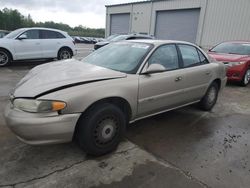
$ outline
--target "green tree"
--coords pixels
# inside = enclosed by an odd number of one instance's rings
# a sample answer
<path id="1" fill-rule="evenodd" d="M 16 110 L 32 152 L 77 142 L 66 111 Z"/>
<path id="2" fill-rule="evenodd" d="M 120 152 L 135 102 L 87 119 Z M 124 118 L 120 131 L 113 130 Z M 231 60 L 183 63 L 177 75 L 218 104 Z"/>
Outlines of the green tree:
<path id="1" fill-rule="evenodd" d="M 46 22 L 34 22 L 30 14 L 26 17 L 22 15 L 19 11 L 15 9 L 16 10 L 5 8 L 1 10 L 0 11 L 0 29 L 5 30 L 10 30 L 10 31 L 14 30 L 18 28 L 27 27 L 44 27 L 58 29 L 68 32 L 70 35 L 75 36 L 97 37 L 104 37 L 105 30 L 101 28 L 99 29 L 94 29 L 85 27 L 81 25 L 78 26 L 73 28 L 66 24 L 60 23 L 56 23 L 52 21 Z"/>

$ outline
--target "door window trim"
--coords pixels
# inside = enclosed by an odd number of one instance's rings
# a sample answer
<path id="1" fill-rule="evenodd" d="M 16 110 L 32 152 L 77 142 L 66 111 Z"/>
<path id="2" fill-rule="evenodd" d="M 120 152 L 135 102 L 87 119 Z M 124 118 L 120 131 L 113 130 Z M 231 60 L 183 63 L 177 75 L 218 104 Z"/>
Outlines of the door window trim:
<path id="1" fill-rule="evenodd" d="M 207 58 L 201 50 L 200 50 L 195 46 L 188 44 L 179 43 L 175 46 L 177 46 L 178 52 L 180 57 L 181 67 L 180 69 L 183 69 L 195 67 L 205 65 L 210 63 Z M 179 45 L 183 45 L 184 47 L 184 45 L 192 47 L 196 49 L 197 54 L 199 58 L 199 63 L 194 64 L 190 66 L 185 67 L 184 65 L 184 61 L 183 60 L 181 51 Z M 206 60 L 206 63 L 201 63 L 201 58 L 199 54 L 199 52 L 203 55 Z"/>
<path id="2" fill-rule="evenodd" d="M 149 56 L 145 61 L 145 62 L 141 68 L 140 73 L 139 71 L 139 75 L 143 75 L 142 72 L 144 69 L 148 64 L 148 62 L 151 57 L 158 49 L 159 48 L 163 46 L 170 45 L 174 45 L 176 49 L 178 60 L 178 68 L 169 70 L 167 70 L 157 73 L 153 73 L 151 74 L 156 74 L 163 73 L 167 72 L 181 69 L 181 64 L 180 59 L 181 61 L 180 57 L 181 58 L 178 52 L 178 49 L 176 43 L 169 43 L 165 44 L 162 44 L 158 46 L 153 50 Z"/>
<path id="3" fill-rule="evenodd" d="M 23 34 L 26 32 L 33 30 L 37 30 L 39 33 L 39 38 L 37 39 L 28 39 L 28 38 L 24 40 L 40 40 L 40 29 L 28 29 L 22 32 L 22 33 L 17 36 L 16 36 L 15 40 L 20 40 L 18 38 Z"/>

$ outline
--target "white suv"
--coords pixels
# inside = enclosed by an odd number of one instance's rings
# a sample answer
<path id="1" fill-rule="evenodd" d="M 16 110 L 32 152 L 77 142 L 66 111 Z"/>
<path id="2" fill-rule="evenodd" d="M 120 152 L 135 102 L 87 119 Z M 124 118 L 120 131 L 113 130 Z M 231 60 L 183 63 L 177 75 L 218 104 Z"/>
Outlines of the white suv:
<path id="1" fill-rule="evenodd" d="M 10 33 L 0 40 L 0 66 L 5 66 L 16 60 L 41 59 L 51 59 L 55 58 L 59 59 L 67 59 L 71 57 L 76 54 L 75 44 L 73 40 L 66 32 L 58 30 L 45 28 L 22 28 L 14 31 Z"/>

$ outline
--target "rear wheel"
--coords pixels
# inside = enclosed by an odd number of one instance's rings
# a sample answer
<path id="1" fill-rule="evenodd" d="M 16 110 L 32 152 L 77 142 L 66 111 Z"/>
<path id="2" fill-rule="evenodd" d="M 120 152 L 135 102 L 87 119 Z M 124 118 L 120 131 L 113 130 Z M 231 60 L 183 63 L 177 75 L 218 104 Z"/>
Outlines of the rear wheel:
<path id="1" fill-rule="evenodd" d="M 68 59 L 72 58 L 73 55 L 70 49 L 67 48 L 63 48 L 59 50 L 58 54 L 58 58 L 59 60 Z"/>
<path id="2" fill-rule="evenodd" d="M 243 86 L 247 86 L 249 84 L 250 80 L 250 69 L 248 69 L 245 74 L 241 82 L 242 87 Z"/>
<path id="3" fill-rule="evenodd" d="M 6 50 L 2 50 L 1 48 L 0 53 L 0 67 L 3 66 L 1 67 L 9 65 L 11 61 L 11 55 Z"/>
<path id="4" fill-rule="evenodd" d="M 212 110 L 212 109 L 216 103 L 217 101 L 218 96 L 219 88 L 217 83 L 213 82 L 208 89 L 205 95 L 200 102 L 199 105 L 202 110 L 208 111 Z"/>
<path id="5" fill-rule="evenodd" d="M 121 110 L 116 106 L 112 104 L 106 103 L 104 104 L 97 105 L 93 107 L 86 113 L 81 117 L 78 123 L 78 129 L 77 135 L 78 141 L 81 147 L 86 153 L 97 156 L 102 155 L 115 150 L 124 134 L 126 125 L 126 120 L 125 116 Z"/>

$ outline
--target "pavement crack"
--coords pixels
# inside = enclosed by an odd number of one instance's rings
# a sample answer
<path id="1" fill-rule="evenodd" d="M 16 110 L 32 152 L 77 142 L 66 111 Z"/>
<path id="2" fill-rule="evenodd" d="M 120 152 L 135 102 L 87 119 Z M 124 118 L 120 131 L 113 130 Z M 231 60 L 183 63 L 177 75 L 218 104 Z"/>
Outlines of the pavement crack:
<path id="1" fill-rule="evenodd" d="M 14 187 L 18 185 L 23 184 L 30 183 L 30 182 L 46 178 L 56 173 L 62 172 L 69 169 L 82 163 L 89 162 L 87 161 L 93 160 L 97 160 L 101 158 L 88 158 L 90 159 L 86 158 L 88 159 L 81 160 L 77 162 L 70 165 L 63 167 L 65 168 L 58 169 L 49 173 L 45 175 L 41 176 L 26 180 L 27 181 L 20 181 L 15 183 L 9 184 L 4 184 L 0 185 L 0 188 L 7 187 Z M 114 155 L 125 154 L 130 151 L 139 147 L 135 146 L 133 147 L 132 147 L 122 151 L 119 151 L 112 154 Z"/>
<path id="2" fill-rule="evenodd" d="M 33 178 L 25 181 L 21 181 L 16 183 L 10 184 L 6 184 L 0 185 L 0 188 L 3 187 L 12 186 L 10 187 L 15 187 L 15 186 L 20 184 L 27 183 L 37 180 L 45 178 L 53 174 L 64 171 L 68 169 L 72 168 L 72 167 L 82 163 L 86 161 L 86 159 L 84 160 L 82 160 L 72 164 L 64 167 L 65 168 L 58 169 L 47 174 L 42 176 Z"/>

